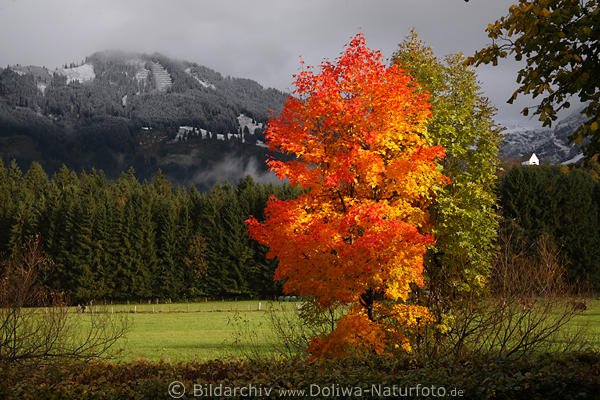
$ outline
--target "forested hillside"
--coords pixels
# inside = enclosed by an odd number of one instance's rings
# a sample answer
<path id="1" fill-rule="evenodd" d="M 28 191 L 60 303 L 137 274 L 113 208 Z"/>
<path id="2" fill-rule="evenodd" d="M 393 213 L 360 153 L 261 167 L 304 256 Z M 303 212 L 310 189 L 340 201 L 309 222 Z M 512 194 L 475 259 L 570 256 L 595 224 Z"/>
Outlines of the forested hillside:
<path id="1" fill-rule="evenodd" d="M 214 182 L 191 182 L 189 178 L 230 158 L 241 160 L 242 170 L 249 163 L 257 164 L 263 173 L 264 148 L 255 146 L 257 140 L 265 141 L 261 128 L 249 130 L 240 121 L 241 115 L 256 124 L 265 123 L 271 110 L 276 113 L 280 111 L 287 95 L 275 89 L 266 89 L 253 80 L 224 77 L 219 73 L 196 63 L 173 60 L 159 54 L 148 55 L 117 52 L 101 52 L 92 55 L 79 63 L 71 63 L 53 71 L 37 66 L 10 66 L 0 70 L 0 157 L 6 162 L 14 158 L 23 169 L 27 169 L 32 161 L 38 161 L 49 172 L 56 172 L 63 163 L 77 171 L 92 168 L 102 169 L 112 179 L 132 165 L 139 178 L 152 178 L 159 168 L 173 181 L 187 185 L 194 183 L 208 189 Z M 173 140 L 181 126 L 191 127 L 208 132 L 207 140 L 179 146 Z M 216 143 L 220 139 L 230 144 Z"/>
<path id="2" fill-rule="evenodd" d="M 511 169 L 501 177 L 498 188 L 499 205 L 503 216 L 505 227 L 515 239 L 522 239 L 525 246 L 532 246 L 536 239 L 542 235 L 547 235 L 557 247 L 570 276 L 571 282 L 578 285 L 582 283 L 588 284 L 597 290 L 600 286 L 600 182 L 597 174 L 594 170 L 588 171 L 582 167 L 572 168 L 565 166 L 519 166 Z M 530 247 L 526 250 L 535 253 L 535 249 Z"/>
<path id="3" fill-rule="evenodd" d="M 64 166 L 49 179 L 40 164 L 35 163 L 24 174 L 14 161 L 6 166 L 0 160 L 0 254 L 4 260 L 29 237 L 38 235 L 45 251 L 53 261 L 53 268 L 44 275 L 44 285 L 66 292 L 72 301 L 107 300 L 119 301 L 160 299 L 165 300 L 193 299 L 200 297 L 255 297 L 268 298 L 280 294 L 280 284 L 273 281 L 274 261 L 265 259 L 267 248 L 250 239 L 244 222 L 251 214 L 262 220 L 267 197 L 272 194 L 281 199 L 293 198 L 299 193 L 290 187 L 258 184 L 249 176 L 232 186 L 226 183 L 217 185 L 208 193 L 201 193 L 193 186 L 188 189 L 172 185 L 160 172 L 151 182 L 138 182 L 132 169 L 112 182 L 100 171 L 78 174 Z"/>

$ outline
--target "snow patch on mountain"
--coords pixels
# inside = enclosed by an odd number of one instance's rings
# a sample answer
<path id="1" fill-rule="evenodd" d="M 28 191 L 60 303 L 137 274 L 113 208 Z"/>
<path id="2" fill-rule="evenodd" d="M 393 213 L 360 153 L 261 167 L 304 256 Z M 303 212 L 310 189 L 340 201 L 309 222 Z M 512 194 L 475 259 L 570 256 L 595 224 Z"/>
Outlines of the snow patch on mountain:
<path id="1" fill-rule="evenodd" d="M 93 65 L 87 63 L 76 67 L 68 68 L 57 68 L 55 71 L 56 73 L 67 77 L 67 84 L 76 81 L 81 83 L 89 81 L 95 79 L 95 75 Z"/>
<path id="2" fill-rule="evenodd" d="M 138 82 L 143 83 L 147 81 L 151 71 L 146 68 L 147 62 L 138 57 L 128 58 L 125 60 L 125 64 L 130 65 L 135 67 L 136 69 L 135 77 Z"/>
<path id="3" fill-rule="evenodd" d="M 561 163 L 562 164 L 574 164 L 579 162 L 584 159 L 584 155 L 583 153 L 579 153 L 574 157 L 568 160 Z"/>
<path id="4" fill-rule="evenodd" d="M 45 94 L 45 91 L 47 87 L 47 85 L 43 83 L 39 82 L 35 84 L 42 94 Z"/>
<path id="5" fill-rule="evenodd" d="M 205 81 L 201 79 L 197 76 L 191 71 L 191 68 L 186 68 L 184 71 L 191 76 L 204 87 L 206 88 L 210 88 L 214 90 L 216 90 L 216 87 L 212 84 Z"/>
<path id="6" fill-rule="evenodd" d="M 138 82 L 143 83 L 147 81 L 149 76 L 150 72 L 148 69 L 142 68 L 142 69 L 137 71 L 135 77 Z"/>
<path id="7" fill-rule="evenodd" d="M 201 128 L 193 126 L 180 126 L 174 138 L 168 142 L 170 144 L 187 141 L 192 137 L 196 136 L 205 139 L 215 138 L 217 140 L 228 141 L 234 139 L 245 143 L 244 132 L 244 128 L 248 128 L 249 134 L 254 135 L 256 129 L 263 129 L 263 123 L 256 122 L 251 118 L 242 113 L 237 118 L 239 126 L 238 129 L 238 133 L 232 133 L 214 134 L 211 132 Z M 263 142 L 257 139 L 255 145 L 261 147 L 269 147 Z M 126 95 L 123 101 L 126 102 Z M 148 130 L 148 128 L 142 130 Z"/>
<path id="8" fill-rule="evenodd" d="M 172 78 L 168 72 L 161 64 L 157 62 L 152 62 L 151 67 L 156 88 L 160 92 L 166 92 L 172 85 Z"/>
<path id="9" fill-rule="evenodd" d="M 248 128 L 249 134 L 254 135 L 256 129 L 260 128 L 261 129 L 263 128 L 263 124 L 255 122 L 253 119 L 247 116 L 242 113 L 237 118 L 240 129 L 240 132 L 243 133 L 244 132 L 244 128 Z"/>
<path id="10" fill-rule="evenodd" d="M 24 69 L 17 67 L 10 67 L 10 71 L 11 70 L 16 73 L 20 76 L 23 76 L 27 74 L 27 70 L 26 72 Z"/>

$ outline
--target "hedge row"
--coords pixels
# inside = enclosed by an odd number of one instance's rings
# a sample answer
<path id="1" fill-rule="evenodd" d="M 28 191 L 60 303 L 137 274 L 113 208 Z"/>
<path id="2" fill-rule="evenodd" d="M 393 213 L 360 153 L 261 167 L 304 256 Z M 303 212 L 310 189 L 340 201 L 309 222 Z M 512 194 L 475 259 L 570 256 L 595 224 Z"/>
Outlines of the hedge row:
<path id="1" fill-rule="evenodd" d="M 181 398 L 215 397 L 250 398 L 282 398 L 285 390 L 305 390 L 304 396 L 289 391 L 286 397 L 338 398 L 351 397 L 361 393 L 363 398 L 400 397 L 410 389 L 413 397 L 452 397 L 474 399 L 591 399 L 600 396 L 600 353 L 563 355 L 546 355 L 516 361 L 475 359 L 459 362 L 417 367 L 409 361 L 392 361 L 387 359 L 351 360 L 321 365 L 306 363 L 302 361 L 214 361 L 183 364 L 154 363 L 139 361 L 122 364 L 94 361 L 83 365 L 78 363 L 32 368 L 4 366 L 0 375 L 0 399 L 172 399 L 168 392 L 170 382 L 179 381 L 187 389 Z M 181 386 L 170 386 L 177 393 L 182 393 Z M 236 388 L 238 393 L 228 393 Z M 346 396 L 350 389 L 352 396 Z"/>

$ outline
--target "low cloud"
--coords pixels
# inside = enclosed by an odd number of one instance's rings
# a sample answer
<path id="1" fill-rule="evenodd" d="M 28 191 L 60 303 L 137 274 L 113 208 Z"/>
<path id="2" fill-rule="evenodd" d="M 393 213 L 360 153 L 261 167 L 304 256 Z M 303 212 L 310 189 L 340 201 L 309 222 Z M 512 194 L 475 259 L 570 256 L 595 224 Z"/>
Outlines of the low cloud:
<path id="1" fill-rule="evenodd" d="M 277 184 L 284 184 L 273 172 L 264 170 L 264 169 L 256 158 L 251 158 L 246 160 L 230 156 L 226 156 L 223 160 L 216 164 L 210 169 L 198 172 L 191 178 L 191 183 L 199 187 L 210 188 L 218 182 L 228 182 L 234 186 L 238 181 L 248 175 L 251 175 L 256 182 L 264 184 L 270 183 Z"/>

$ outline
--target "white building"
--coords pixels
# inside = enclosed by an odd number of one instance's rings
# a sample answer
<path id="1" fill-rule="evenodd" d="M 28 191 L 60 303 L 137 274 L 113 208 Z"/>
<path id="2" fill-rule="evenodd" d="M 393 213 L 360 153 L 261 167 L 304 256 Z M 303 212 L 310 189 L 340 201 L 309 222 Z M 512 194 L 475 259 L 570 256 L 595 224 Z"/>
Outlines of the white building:
<path id="1" fill-rule="evenodd" d="M 528 160 L 521 163 L 523 165 L 539 165 L 539 160 L 535 153 L 532 153 L 531 157 Z"/>

